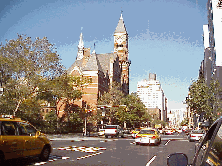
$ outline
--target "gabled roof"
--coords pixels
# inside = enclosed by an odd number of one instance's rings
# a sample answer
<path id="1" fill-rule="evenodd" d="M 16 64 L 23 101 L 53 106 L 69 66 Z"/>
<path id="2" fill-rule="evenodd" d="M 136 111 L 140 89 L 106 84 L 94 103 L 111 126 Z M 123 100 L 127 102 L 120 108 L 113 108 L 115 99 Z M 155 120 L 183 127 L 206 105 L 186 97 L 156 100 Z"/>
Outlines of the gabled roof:
<path id="1" fill-rule="evenodd" d="M 126 28 L 123 20 L 122 14 L 122 12 L 117 26 L 115 30 L 115 33 L 126 33 L 127 34 Z"/>
<path id="2" fill-rule="evenodd" d="M 104 74 L 108 72 L 109 74 L 110 72 L 110 63 L 111 63 L 116 59 L 117 55 L 113 53 L 97 54 L 94 52 L 93 52 L 88 60 L 84 66 L 84 58 L 79 60 L 76 60 L 67 71 L 70 75 L 71 73 L 75 67 L 77 67 L 82 71 L 100 71 L 104 73 Z"/>
<path id="3" fill-rule="evenodd" d="M 77 67 L 81 70 L 83 66 L 82 63 L 83 65 L 83 59 L 79 59 L 81 60 L 77 60 L 71 65 L 72 66 L 68 68 L 67 73 L 70 74 L 71 74 L 71 73 L 75 66 L 76 67 Z"/>
<path id="4" fill-rule="evenodd" d="M 99 70 L 98 61 L 96 55 L 95 51 L 94 54 L 93 52 L 85 66 L 83 67 L 83 71 L 98 71 Z"/>
<path id="5" fill-rule="evenodd" d="M 101 72 L 102 70 L 105 74 L 107 71 L 110 73 L 110 65 L 111 59 L 113 59 L 117 56 L 113 53 L 105 53 L 103 54 L 97 54 L 97 56 L 99 63 L 101 66 Z"/>

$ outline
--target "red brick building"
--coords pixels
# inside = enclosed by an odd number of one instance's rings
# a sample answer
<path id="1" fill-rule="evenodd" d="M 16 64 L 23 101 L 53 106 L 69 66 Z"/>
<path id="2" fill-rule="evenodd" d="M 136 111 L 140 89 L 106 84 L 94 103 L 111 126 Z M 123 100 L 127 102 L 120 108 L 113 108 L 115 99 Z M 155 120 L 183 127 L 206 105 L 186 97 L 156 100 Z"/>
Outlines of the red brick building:
<path id="1" fill-rule="evenodd" d="M 129 94 L 129 70 L 130 62 L 128 58 L 128 36 L 125 25 L 123 20 L 122 13 L 114 33 L 114 49 L 113 53 L 97 54 L 94 49 L 90 54 L 90 48 L 85 48 L 83 40 L 83 35 L 81 32 L 79 42 L 77 56 L 75 61 L 68 70 L 68 74 L 75 76 L 80 76 L 89 78 L 92 82 L 82 89 L 84 93 L 81 100 L 76 100 L 74 103 L 81 107 L 85 107 L 87 104 L 87 108 L 93 110 L 97 108 L 97 102 L 99 98 L 103 93 L 107 91 L 114 81 L 121 83 L 122 87 L 122 91 L 126 94 Z"/>

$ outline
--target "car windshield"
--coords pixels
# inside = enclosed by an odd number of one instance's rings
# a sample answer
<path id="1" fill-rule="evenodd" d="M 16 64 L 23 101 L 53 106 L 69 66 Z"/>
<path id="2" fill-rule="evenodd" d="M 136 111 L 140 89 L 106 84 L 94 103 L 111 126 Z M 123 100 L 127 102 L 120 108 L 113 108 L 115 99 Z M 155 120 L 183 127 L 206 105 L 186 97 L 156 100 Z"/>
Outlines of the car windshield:
<path id="1" fill-rule="evenodd" d="M 153 130 L 142 130 L 138 133 L 141 134 L 155 134 L 155 131 Z"/>
<path id="2" fill-rule="evenodd" d="M 197 134 L 204 134 L 204 131 L 202 130 L 195 130 L 190 133 Z"/>

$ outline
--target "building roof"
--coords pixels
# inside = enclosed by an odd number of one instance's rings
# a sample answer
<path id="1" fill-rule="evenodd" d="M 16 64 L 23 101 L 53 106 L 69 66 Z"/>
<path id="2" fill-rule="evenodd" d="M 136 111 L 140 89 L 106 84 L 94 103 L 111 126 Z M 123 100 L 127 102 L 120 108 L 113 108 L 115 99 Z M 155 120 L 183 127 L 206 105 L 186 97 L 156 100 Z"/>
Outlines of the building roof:
<path id="1" fill-rule="evenodd" d="M 74 68 L 74 67 L 78 67 L 80 70 L 82 68 L 83 60 L 84 59 L 79 59 L 81 60 L 77 60 L 71 65 L 72 66 L 68 68 L 67 73 L 69 73 L 70 74 Z"/>
<path id="2" fill-rule="evenodd" d="M 89 59 L 85 66 L 83 67 L 83 71 L 98 71 L 100 67 L 99 68 L 100 64 L 99 66 L 97 58 L 96 55 L 96 53 L 95 52 L 93 53 L 92 54 Z"/>
<path id="3" fill-rule="evenodd" d="M 69 75 L 72 72 L 75 67 L 78 67 L 80 70 L 85 71 L 102 71 L 104 74 L 108 72 L 109 74 L 110 72 L 110 62 L 114 61 L 117 57 L 117 55 L 113 53 L 96 54 L 94 51 L 90 56 L 86 63 L 84 65 L 83 61 L 85 60 L 86 61 L 84 58 L 79 60 L 76 59 L 76 60 L 67 71 L 68 71 Z"/>
<path id="4" fill-rule="evenodd" d="M 123 20 L 122 13 L 121 14 L 118 24 L 116 28 L 115 33 L 126 33 L 127 34 L 126 28 Z"/>

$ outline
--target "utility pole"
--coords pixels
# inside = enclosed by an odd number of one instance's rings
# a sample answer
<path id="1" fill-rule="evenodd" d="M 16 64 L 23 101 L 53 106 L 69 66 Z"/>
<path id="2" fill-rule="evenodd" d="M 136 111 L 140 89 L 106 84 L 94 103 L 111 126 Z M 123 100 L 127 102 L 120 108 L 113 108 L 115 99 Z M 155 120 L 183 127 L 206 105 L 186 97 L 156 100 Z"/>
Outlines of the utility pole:
<path id="1" fill-rule="evenodd" d="M 87 105 L 86 103 L 85 113 L 86 111 L 85 118 L 85 131 L 84 135 L 86 136 L 87 132 L 87 116 L 88 112 L 87 109 Z"/>

